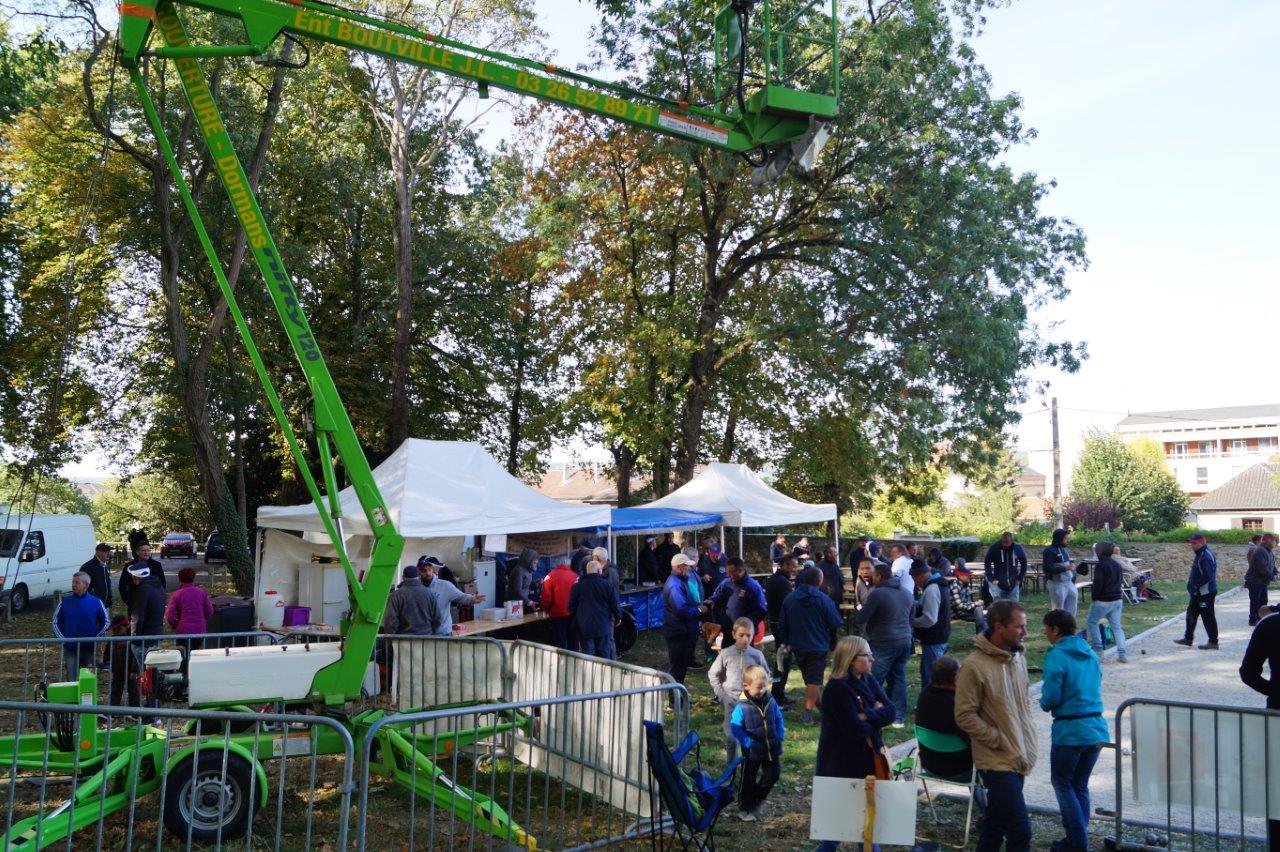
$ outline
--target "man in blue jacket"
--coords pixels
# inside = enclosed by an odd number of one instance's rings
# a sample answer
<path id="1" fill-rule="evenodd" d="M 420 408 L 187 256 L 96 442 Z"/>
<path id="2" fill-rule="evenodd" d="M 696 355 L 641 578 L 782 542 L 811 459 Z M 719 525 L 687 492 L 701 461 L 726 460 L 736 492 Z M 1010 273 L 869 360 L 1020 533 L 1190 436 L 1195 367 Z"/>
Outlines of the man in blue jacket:
<path id="1" fill-rule="evenodd" d="M 728 637 L 732 635 L 734 623 L 740 618 L 749 618 L 757 631 L 769 611 L 764 592 L 759 583 L 748 575 L 743 560 L 737 556 L 727 561 L 727 577 L 718 584 L 710 599 L 714 612 L 721 627 L 723 636 Z"/>
<path id="2" fill-rule="evenodd" d="M 1051 780 L 1066 833 L 1066 839 L 1053 845 L 1054 852 L 1085 852 L 1089 847 L 1087 825 L 1090 814 L 1089 779 L 1103 744 L 1110 742 L 1109 729 L 1104 715 L 1101 668 L 1097 657 L 1086 641 L 1079 637 L 1075 618 L 1065 610 L 1055 609 L 1043 616 L 1044 633 L 1051 646 L 1045 658 L 1040 704 L 1042 709 L 1052 714 L 1050 765 Z"/>
<path id="3" fill-rule="evenodd" d="M 1190 647 L 1194 642 L 1197 620 L 1203 619 L 1208 641 L 1198 647 L 1204 650 L 1217 650 L 1219 634 L 1214 606 L 1217 590 L 1216 576 L 1217 572 L 1216 558 L 1209 548 L 1203 535 L 1195 534 L 1188 540 L 1193 551 L 1193 561 L 1186 586 L 1190 596 L 1186 616 L 1186 628 L 1183 638 L 1174 640 L 1178 644 Z"/>
<path id="4" fill-rule="evenodd" d="M 583 578 L 573 585 L 569 597 L 570 619 L 582 644 L 582 652 L 610 660 L 617 659 L 614 637 L 614 628 L 620 618 L 620 600 L 612 582 L 602 574 L 603 567 L 598 560 L 593 559 L 585 564 Z"/>
<path id="5" fill-rule="evenodd" d="M 1028 562 L 1023 548 L 1015 542 L 1012 532 L 1005 532 L 999 541 L 988 549 L 984 561 L 985 575 L 993 600 L 1007 599 L 1019 602 L 1021 586 L 1026 573 Z"/>
<path id="6" fill-rule="evenodd" d="M 77 572 L 72 579 L 72 594 L 60 598 L 53 615 L 52 628 L 55 636 L 64 639 L 95 638 L 104 635 L 110 617 L 102 600 L 89 592 L 90 578 L 86 572 Z M 80 667 L 93 668 L 95 643 L 91 642 L 68 642 L 63 645 L 64 676 L 69 680 L 77 679 Z"/>
<path id="7" fill-rule="evenodd" d="M 662 632 L 668 648 L 670 674 L 677 683 L 683 684 L 689 667 L 692 662 L 697 640 L 701 633 L 702 618 L 708 607 L 694 599 L 688 583 L 690 566 L 697 565 L 696 561 L 683 553 L 677 553 L 671 559 L 671 573 L 666 582 L 663 591 L 664 613 Z"/>
<path id="8" fill-rule="evenodd" d="M 821 591 L 822 572 L 814 566 L 804 570 L 800 581 L 783 603 L 782 617 L 778 623 L 774 639 L 782 646 L 786 646 L 794 655 L 806 688 L 805 710 L 801 714 L 802 724 L 814 724 L 813 712 L 818 704 L 829 651 L 835 646 L 837 630 L 840 624 L 839 612 L 828 596 Z"/>

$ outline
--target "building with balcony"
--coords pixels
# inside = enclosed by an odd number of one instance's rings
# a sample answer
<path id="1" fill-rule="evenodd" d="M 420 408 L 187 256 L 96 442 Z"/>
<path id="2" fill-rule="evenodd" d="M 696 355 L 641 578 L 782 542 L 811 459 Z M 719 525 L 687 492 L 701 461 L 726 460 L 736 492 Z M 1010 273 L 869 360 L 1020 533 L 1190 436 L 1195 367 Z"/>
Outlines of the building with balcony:
<path id="1" fill-rule="evenodd" d="M 1147 436 L 1161 446 L 1170 467 L 1184 491 L 1194 499 L 1218 488 L 1256 464 L 1267 462 L 1280 455 L 1280 403 L 1245 406 L 1138 413 L 1132 414 L 1120 421 L 1116 430 L 1127 439 Z"/>

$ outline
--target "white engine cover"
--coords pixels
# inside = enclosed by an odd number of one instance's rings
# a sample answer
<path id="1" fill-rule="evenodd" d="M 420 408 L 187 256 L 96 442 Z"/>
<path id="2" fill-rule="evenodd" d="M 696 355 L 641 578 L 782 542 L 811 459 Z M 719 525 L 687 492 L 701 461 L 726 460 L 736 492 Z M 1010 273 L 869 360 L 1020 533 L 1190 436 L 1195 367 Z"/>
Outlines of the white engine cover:
<path id="1" fill-rule="evenodd" d="M 219 705 L 256 702 L 305 700 L 310 693 L 315 674 L 321 669 L 339 660 L 341 656 L 341 642 L 271 645 L 198 650 L 192 652 L 189 668 L 189 703 L 194 706 Z"/>

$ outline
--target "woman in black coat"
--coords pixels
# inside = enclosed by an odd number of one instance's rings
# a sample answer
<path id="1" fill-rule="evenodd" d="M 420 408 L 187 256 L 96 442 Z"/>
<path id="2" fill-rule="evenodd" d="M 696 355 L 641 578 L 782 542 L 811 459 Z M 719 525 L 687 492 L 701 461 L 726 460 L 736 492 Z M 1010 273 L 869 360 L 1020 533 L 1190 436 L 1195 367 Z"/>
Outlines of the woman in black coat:
<path id="1" fill-rule="evenodd" d="M 858 636 L 845 636 L 838 642 L 834 653 L 832 674 L 823 691 L 821 699 L 821 725 L 817 753 L 816 776 L 860 779 L 875 775 L 874 753 L 883 747 L 880 729 L 894 721 L 894 707 L 871 673 L 873 659 L 867 640 Z M 823 841 L 818 847 L 818 852 L 838 849 L 837 841 Z"/>

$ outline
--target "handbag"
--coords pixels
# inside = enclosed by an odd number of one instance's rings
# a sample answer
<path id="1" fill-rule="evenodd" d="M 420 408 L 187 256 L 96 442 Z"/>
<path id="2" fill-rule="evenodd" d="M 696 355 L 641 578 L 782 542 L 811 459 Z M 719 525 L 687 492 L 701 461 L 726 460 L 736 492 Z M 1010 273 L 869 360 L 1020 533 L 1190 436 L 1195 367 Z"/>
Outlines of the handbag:
<path id="1" fill-rule="evenodd" d="M 877 749 L 871 737 L 866 737 L 866 744 L 872 755 L 875 780 L 892 780 L 892 774 L 886 748 L 882 746 Z M 862 697 L 856 696 L 860 710 L 865 713 L 865 707 Z"/>

